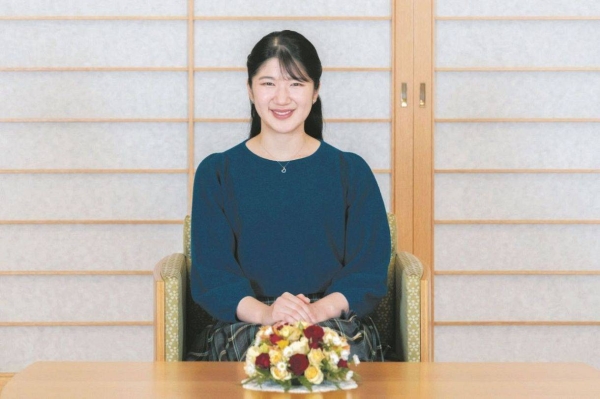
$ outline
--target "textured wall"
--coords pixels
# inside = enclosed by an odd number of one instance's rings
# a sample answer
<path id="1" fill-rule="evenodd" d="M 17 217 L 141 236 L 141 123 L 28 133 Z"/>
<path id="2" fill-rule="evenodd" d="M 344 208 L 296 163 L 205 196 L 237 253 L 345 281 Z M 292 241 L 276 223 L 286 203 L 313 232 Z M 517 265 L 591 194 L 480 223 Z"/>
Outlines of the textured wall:
<path id="1" fill-rule="evenodd" d="M 435 43 L 436 88 L 435 105 L 435 219 L 445 222 L 436 224 L 434 233 L 435 283 L 435 361 L 548 361 L 583 362 L 600 367 L 600 197 L 600 106 L 600 51 L 598 46 L 600 27 L 598 1 L 548 1 L 438 0 L 436 4 Z"/>
<path id="2" fill-rule="evenodd" d="M 194 115 L 188 115 L 188 0 L 74 1 L 50 2 L 10 0 L 0 2 L 0 17 L 21 17 L 0 22 L 0 302 L 0 373 L 17 372 L 35 360 L 84 360 L 145 361 L 153 359 L 152 303 L 153 299 L 152 267 L 165 255 L 182 251 L 182 221 L 188 210 L 189 179 L 202 159 L 211 153 L 226 150 L 247 137 L 249 112 L 244 72 L 227 69 L 245 67 L 246 56 L 256 41 L 273 30 L 291 29 L 300 31 L 316 45 L 325 67 L 351 68 L 324 72 L 321 91 L 325 119 L 342 118 L 326 124 L 324 138 L 334 146 L 361 154 L 375 171 L 386 205 L 390 210 L 391 126 L 391 0 L 363 2 L 327 1 L 280 2 L 276 1 L 195 1 L 195 16 L 339 16 L 384 17 L 364 20 L 335 19 L 277 20 L 194 20 L 194 67 L 204 69 L 194 72 Z M 188 131 L 189 118 L 221 118 L 217 121 L 196 121 Z M 169 20 L 152 20 L 145 17 L 182 17 Z M 101 20 L 84 19 L 88 16 L 104 16 Z M 131 70 L 127 68 L 163 68 L 154 70 Z M 368 120 L 357 124 L 344 118 Z M 53 16 L 56 20 L 26 19 Z"/>

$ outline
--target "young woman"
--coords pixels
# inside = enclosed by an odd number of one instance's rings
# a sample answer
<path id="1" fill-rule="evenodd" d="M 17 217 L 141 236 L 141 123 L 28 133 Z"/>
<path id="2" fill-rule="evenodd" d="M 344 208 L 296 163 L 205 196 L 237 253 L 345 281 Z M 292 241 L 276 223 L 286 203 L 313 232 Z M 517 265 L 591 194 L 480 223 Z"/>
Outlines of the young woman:
<path id="1" fill-rule="evenodd" d="M 225 152 L 211 154 L 200 163 L 195 176 L 192 213 L 192 257 L 191 288 L 193 299 L 217 320 L 198 336 L 187 356 L 187 360 L 244 360 L 247 348 L 253 343 L 257 329 L 262 325 L 303 320 L 333 328 L 347 337 L 353 354 L 366 361 L 384 360 L 377 330 L 368 315 L 386 293 L 387 268 L 390 257 L 390 234 L 384 204 L 372 171 L 360 156 L 339 150 L 322 140 L 323 121 L 319 92 L 322 67 L 314 46 L 301 34 L 288 30 L 269 34 L 257 43 L 247 59 L 248 78 L 247 87 L 251 105 L 252 126 L 249 138 Z"/>

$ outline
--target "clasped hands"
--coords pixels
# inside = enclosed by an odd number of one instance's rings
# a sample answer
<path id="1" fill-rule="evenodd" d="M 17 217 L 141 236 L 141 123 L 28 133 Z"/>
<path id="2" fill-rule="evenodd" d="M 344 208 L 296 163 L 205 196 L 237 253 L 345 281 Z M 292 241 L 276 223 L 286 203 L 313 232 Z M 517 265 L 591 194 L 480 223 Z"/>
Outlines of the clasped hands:
<path id="1" fill-rule="evenodd" d="M 286 291 L 274 301 L 272 305 L 267 305 L 249 296 L 242 299 L 238 305 L 237 312 L 238 319 L 247 322 L 265 325 L 272 325 L 278 323 L 294 323 L 298 321 L 305 321 L 312 324 L 318 323 L 329 319 L 339 317 L 345 310 L 347 313 L 349 305 L 346 298 L 343 294 L 336 292 L 330 294 L 312 303 L 309 298 L 302 294 L 294 295 Z"/>

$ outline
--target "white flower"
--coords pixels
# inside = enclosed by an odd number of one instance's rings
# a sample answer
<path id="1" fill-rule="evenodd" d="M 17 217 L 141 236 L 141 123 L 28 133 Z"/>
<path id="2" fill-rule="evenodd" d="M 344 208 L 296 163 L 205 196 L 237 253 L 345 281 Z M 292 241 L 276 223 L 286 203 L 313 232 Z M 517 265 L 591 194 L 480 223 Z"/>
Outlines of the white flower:
<path id="1" fill-rule="evenodd" d="M 334 364 L 337 368 L 337 365 L 340 359 L 336 353 L 332 352 L 331 351 L 329 359 L 330 363 L 333 367 Z"/>
<path id="2" fill-rule="evenodd" d="M 256 370 L 254 363 L 246 362 L 244 369 L 245 373 L 250 377 L 251 377 L 255 374 Z"/>
<path id="3" fill-rule="evenodd" d="M 354 365 L 359 365 L 360 363 L 360 361 L 357 355 L 355 355 L 357 354 L 353 355 L 353 361 Z"/>
<path id="4" fill-rule="evenodd" d="M 351 380 L 353 375 L 353 371 L 349 370 L 346 374 L 345 377 L 346 381 L 350 381 Z"/>
<path id="5" fill-rule="evenodd" d="M 347 361 L 350 355 L 350 351 L 351 350 L 346 349 L 342 350 L 340 355 L 343 360 Z"/>
<path id="6" fill-rule="evenodd" d="M 332 341 L 333 345 L 338 346 L 339 346 L 343 343 L 342 342 L 341 338 L 337 335 L 335 335 L 332 339 Z"/>

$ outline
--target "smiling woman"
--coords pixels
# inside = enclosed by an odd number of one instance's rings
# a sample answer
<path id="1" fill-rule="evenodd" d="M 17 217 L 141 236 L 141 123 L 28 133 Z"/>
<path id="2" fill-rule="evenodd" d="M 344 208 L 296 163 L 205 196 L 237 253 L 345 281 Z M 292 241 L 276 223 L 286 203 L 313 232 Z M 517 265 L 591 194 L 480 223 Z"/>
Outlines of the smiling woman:
<path id="1" fill-rule="evenodd" d="M 191 290 L 194 300 L 216 320 L 196 337 L 186 360 L 244 360 L 260 326 L 303 321 L 331 328 L 344 336 L 361 360 L 383 360 L 383 351 L 377 330 L 369 316 L 386 292 L 387 268 L 390 256 L 390 234 L 385 207 L 374 175 L 367 163 L 358 155 L 337 149 L 322 139 L 323 118 L 319 93 L 322 68 L 316 49 L 304 36 L 292 31 L 270 33 L 257 43 L 247 59 L 248 75 L 247 85 L 252 119 L 250 138 L 224 152 L 211 154 L 200 163 L 195 176 L 192 211 L 191 242 Z"/>

